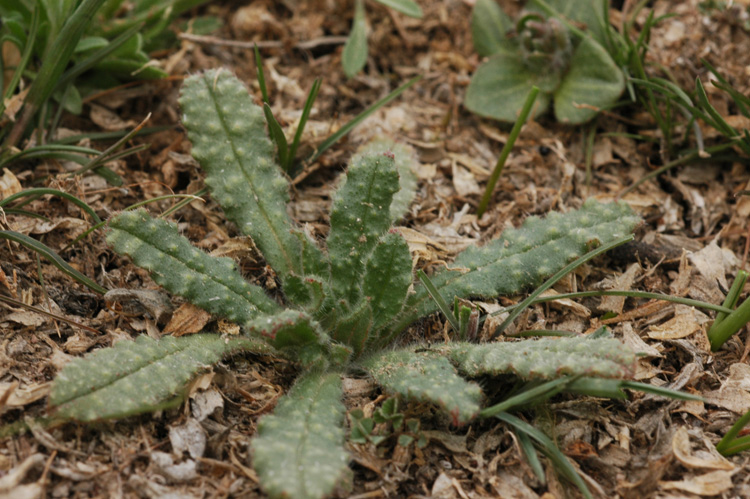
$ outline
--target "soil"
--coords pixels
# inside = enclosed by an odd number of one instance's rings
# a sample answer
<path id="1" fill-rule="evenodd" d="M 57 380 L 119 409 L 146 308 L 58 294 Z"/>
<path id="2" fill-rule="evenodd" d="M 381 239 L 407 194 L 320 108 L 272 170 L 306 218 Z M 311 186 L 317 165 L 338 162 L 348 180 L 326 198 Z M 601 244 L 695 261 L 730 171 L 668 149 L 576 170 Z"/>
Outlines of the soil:
<path id="1" fill-rule="evenodd" d="M 64 116 L 61 132 L 72 134 L 129 129 L 151 113 L 149 125 L 165 125 L 167 130 L 131 140 L 151 147 L 133 156 L 109 164 L 126 182 L 116 189 L 97 176 L 68 177 L 65 162 L 37 160 L 12 164 L 0 179 L 0 198 L 32 186 L 54 186 L 87 201 L 103 219 L 134 203 L 164 195 L 196 193 L 204 184 L 179 121 L 178 92 L 183 77 L 204 69 L 224 67 L 242 79 L 260 103 L 253 50 L 225 41 L 258 42 L 264 58 L 273 111 L 290 136 L 315 78 L 323 81 L 303 142 L 304 155 L 357 113 L 415 75 L 423 78 L 295 178 L 290 212 L 296 220 L 324 236 L 332 188 L 353 152 L 370 138 L 384 133 L 414 147 L 419 160 L 417 201 L 401 224 L 420 268 L 451 259 L 461 248 L 486 241 L 529 216 L 578 207 L 588 196 L 611 201 L 638 180 L 694 145 L 694 134 L 679 124 L 673 153 L 667 153 L 655 123 L 639 104 L 629 103 L 584 126 L 562 126 L 548 116 L 525 125 L 500 178 L 489 211 L 478 219 L 475 209 L 510 129 L 470 114 L 461 104 L 471 75 L 481 61 L 473 49 L 470 30 L 471 0 L 418 0 L 426 15 L 420 20 L 404 17 L 374 2 L 367 2 L 370 56 L 364 72 L 348 80 L 341 70 L 342 39 L 350 30 L 353 2 L 328 0 L 218 2 L 196 9 L 189 17 L 214 14 L 225 26 L 207 39 L 183 38 L 173 50 L 153 55 L 175 77 L 116 88 L 88 98 L 82 116 Z M 118 295 L 104 301 L 23 246 L 3 241 L 0 245 L 0 295 L 22 302 L 21 306 L 0 301 L 0 425 L 25 422 L 30 429 L 0 442 L 0 497 L 262 497 L 248 447 L 258 421 L 290 387 L 298 368 L 275 358 L 239 355 L 226 360 L 191 383 L 186 403 L 152 414 L 87 425 L 71 423 L 51 428 L 42 424 L 51 380 L 69 359 L 144 333 L 157 338 L 166 331 L 194 332 L 215 322 L 159 290 L 145 272 L 107 247 L 100 229 L 70 247 L 66 246 L 93 224 L 83 211 L 57 198 L 44 197 L 23 207 L 45 218 L 6 214 L 2 226 L 32 236 L 57 251 L 66 262 Z M 715 313 L 665 302 L 608 297 L 561 301 L 532 307 L 515 324 L 512 332 L 536 329 L 564 330 L 584 334 L 604 325 L 641 355 L 634 378 L 639 381 L 703 396 L 704 402 L 671 400 L 632 391 L 626 400 L 561 396 L 519 414 L 552 437 L 580 471 L 596 497 L 750 497 L 750 462 L 743 452 L 725 460 L 713 447 L 750 404 L 750 338 L 745 328 L 712 354 L 706 334 Z M 750 188 L 750 174 L 740 152 L 732 157 L 709 158 L 672 169 L 621 197 L 645 218 L 635 243 L 582 267 L 555 286 L 557 292 L 600 289 L 630 289 L 670 294 L 721 304 L 739 269 L 746 268 L 750 199 L 737 193 Z M 514 434 L 502 423 L 483 422 L 456 428 L 430 407 L 403 407 L 406 417 L 418 417 L 429 445 L 400 447 L 392 437 L 377 446 L 349 444 L 351 476 L 335 490 L 334 497 L 580 497 L 545 459 L 546 483 L 541 483 L 527 465 Z M 704 57 L 742 93 L 749 93 L 750 26 L 744 0 L 726 8 L 711 8 L 712 2 L 656 0 L 651 7 L 657 15 L 674 13 L 654 29 L 647 58 L 656 75 L 661 65 L 689 92 L 698 77 L 706 86 L 711 102 L 725 116 L 741 120 L 733 102 L 711 84 Z M 198 247 L 236 258 L 247 278 L 273 289 L 275 277 L 251 243 L 225 222 L 219 206 L 206 195 L 204 202 L 194 201 L 171 217 Z M 347 408 L 372 413 L 386 397 L 366 379 L 345 379 Z M 443 342 L 448 330 L 437 315 L 411 328 L 402 342 Z M 618 26 L 628 2 L 613 2 L 611 19 Z M 177 201 L 168 199 L 148 205 L 153 212 L 163 212 Z M 706 146 L 721 140 L 714 130 L 702 126 Z M 205 449 L 199 452 L 179 441 L 205 438 Z M 586 168 L 586 142 L 595 133 L 590 165 Z M 87 145 L 103 150 L 112 142 L 88 141 Z M 497 303 L 481 303 L 485 312 L 497 309 Z M 485 381 L 486 393 L 503 389 Z M 502 306 L 524 297 L 502 297 Z"/>

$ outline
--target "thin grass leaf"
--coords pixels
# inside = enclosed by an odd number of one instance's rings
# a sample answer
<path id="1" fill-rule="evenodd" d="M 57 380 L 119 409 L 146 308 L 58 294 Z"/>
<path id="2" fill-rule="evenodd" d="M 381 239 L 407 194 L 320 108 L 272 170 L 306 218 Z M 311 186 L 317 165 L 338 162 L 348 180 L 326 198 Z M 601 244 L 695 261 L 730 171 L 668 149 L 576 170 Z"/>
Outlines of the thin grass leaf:
<path id="1" fill-rule="evenodd" d="M 61 271 L 98 294 L 105 294 L 107 290 L 75 269 L 66 262 L 54 251 L 42 243 L 23 234 L 13 231 L 2 230 L 0 233 L 0 238 L 16 242 L 24 246 L 40 255 L 46 259 Z"/>
<path id="2" fill-rule="evenodd" d="M 18 199 L 31 198 L 13 207 L 20 207 L 44 195 L 55 195 L 67 200 L 79 207 L 91 217 L 95 223 L 100 223 L 101 220 L 94 210 L 88 204 L 76 197 L 68 193 L 56 189 L 44 188 L 32 188 L 17 193 L 0 200 L 0 207 L 4 207 Z"/>
<path id="3" fill-rule="evenodd" d="M 737 437 L 742 430 L 750 421 L 750 410 L 741 416 L 725 435 L 716 446 L 716 448 L 723 456 L 732 455 L 727 452 L 733 447 L 750 442 L 750 435 L 738 439 Z M 742 448 L 731 453 L 735 453 L 745 449 Z"/>
<path id="4" fill-rule="evenodd" d="M 262 62 L 262 60 L 257 43 L 254 46 L 254 53 L 256 65 L 257 78 L 261 92 L 263 101 L 266 104 L 270 104 Z"/>
<path id="5" fill-rule="evenodd" d="M 540 286 L 516 308 L 510 314 L 496 330 L 493 334 L 493 339 L 498 336 L 540 295 L 569 273 L 581 265 L 601 254 L 609 250 L 633 240 L 633 236 L 629 235 L 614 240 L 595 249 L 578 258 L 557 272 Z"/>
<path id="6" fill-rule="evenodd" d="M 291 145 L 289 149 L 288 158 L 288 165 L 286 169 L 292 168 L 294 163 L 303 132 L 307 122 L 314 103 L 316 99 L 322 83 L 320 79 L 316 79 L 314 82 L 308 95 Z"/>
<path id="7" fill-rule="evenodd" d="M 418 76 L 413 78 L 367 108 L 343 126 L 336 132 L 328 137 L 318 146 L 316 150 L 309 158 L 304 161 L 307 163 L 312 163 L 329 148 L 337 142 L 361 122 L 377 110 L 389 103 L 422 78 L 422 76 Z"/>
<path id="8" fill-rule="evenodd" d="M 525 457 L 526 457 L 527 462 L 538 480 L 542 485 L 546 485 L 546 476 L 538 455 L 536 448 L 535 448 L 531 439 L 526 433 L 518 431 L 515 434 Z"/>
<path id="9" fill-rule="evenodd" d="M 281 167 L 287 172 L 289 160 L 288 158 L 289 152 L 287 141 L 283 130 L 278 122 L 275 118 L 269 104 L 264 102 L 263 105 L 263 109 L 271 140 L 273 141 L 276 146 L 278 161 Z"/>
<path id="10" fill-rule="evenodd" d="M 576 379 L 575 377 L 564 377 L 546 382 L 533 388 L 525 390 L 520 393 L 509 398 L 500 403 L 486 408 L 479 412 L 479 417 L 484 418 L 493 417 L 502 412 L 507 412 L 514 408 L 542 402 L 563 391 L 567 385 Z"/>
<path id="11" fill-rule="evenodd" d="M 32 84 L 24 101 L 24 109 L 21 116 L 17 121 L 6 141 L 6 146 L 15 146 L 32 117 L 58 86 L 59 80 L 71 58 L 78 42 L 97 11 L 106 0 L 83 0 L 65 22 L 60 31 L 55 38 L 47 47 L 38 73 Z"/>
<path id="12" fill-rule="evenodd" d="M 440 310 L 450 323 L 454 330 L 454 331 L 459 332 L 460 328 L 459 322 L 448 304 L 427 276 L 422 269 L 418 269 L 417 275 L 424 285 L 431 298 L 435 301 Z"/>
<path id="13" fill-rule="evenodd" d="M 494 416 L 498 419 L 508 424 L 518 432 L 524 433 L 529 437 L 537 442 L 542 451 L 553 463 L 558 471 L 576 486 L 587 499 L 594 499 L 586 484 L 568 459 L 546 435 L 539 430 L 515 416 L 505 413 L 501 413 Z"/>
<path id="14" fill-rule="evenodd" d="M 525 100 L 518 118 L 515 122 L 513 127 L 504 145 L 494 169 L 488 181 L 484 193 L 477 209 L 477 217 L 481 218 L 488 206 L 498 180 L 502 172 L 504 165 L 523 126 L 526 122 L 535 102 L 540 90 L 537 86 L 532 86 Z"/>
<path id="15" fill-rule="evenodd" d="M 744 286 L 750 274 L 743 270 L 738 270 L 737 274 L 728 292 L 722 305 L 730 310 L 734 309 L 744 288 Z M 708 332 L 709 341 L 713 335 L 713 332 L 719 325 L 729 314 L 729 313 L 723 312 L 717 313 L 714 321 Z"/>

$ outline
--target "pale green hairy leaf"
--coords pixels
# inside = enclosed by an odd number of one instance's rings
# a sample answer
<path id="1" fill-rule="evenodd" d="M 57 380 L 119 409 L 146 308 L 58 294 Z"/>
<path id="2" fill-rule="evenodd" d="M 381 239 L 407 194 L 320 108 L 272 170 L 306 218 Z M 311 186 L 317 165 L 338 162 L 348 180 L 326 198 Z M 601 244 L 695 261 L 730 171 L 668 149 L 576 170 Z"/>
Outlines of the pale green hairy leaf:
<path id="1" fill-rule="evenodd" d="M 411 349 L 403 349 L 375 355 L 364 361 L 363 367 L 372 375 L 374 379 L 388 391 L 400 394 L 409 399 L 436 404 L 452 416 L 454 424 L 465 423 L 471 420 L 479 411 L 479 404 L 481 397 L 481 391 L 478 385 L 469 382 L 460 377 L 449 361 L 435 352 L 416 352 Z"/>
<path id="2" fill-rule="evenodd" d="M 138 265 L 150 271 L 153 279 L 172 293 L 188 298 L 191 302 L 209 312 L 241 324 L 247 323 L 262 313 L 272 313 L 282 310 L 260 288 L 247 282 L 236 269 L 234 261 L 228 258 L 212 257 L 194 246 L 183 236 L 179 234 L 176 226 L 164 220 L 152 218 L 144 209 L 122 212 L 109 221 L 110 230 L 106 240 L 120 253 L 129 255 Z"/>
<path id="3" fill-rule="evenodd" d="M 348 456 L 343 448 L 344 434 L 343 424 L 345 409 L 340 400 L 342 395 L 340 374 L 312 372 L 301 377 L 287 394 L 279 400 L 273 415 L 263 417 L 259 423 L 257 436 L 253 441 L 253 463 L 265 491 L 273 497 L 286 497 L 302 499 L 322 497 L 330 493 L 347 468 Z"/>
<path id="4" fill-rule="evenodd" d="M 177 338 L 165 337 L 158 341 L 142 335 L 133 342 L 121 341 L 112 348 L 99 350 L 82 359 L 76 359 L 66 365 L 53 382 L 50 398 L 55 417 L 85 422 L 102 419 L 123 417 L 157 409 L 172 401 L 195 374 L 220 360 L 225 353 L 239 349 L 254 351 L 260 353 L 271 353 L 273 349 L 261 342 L 244 338 L 227 339 L 215 334 L 198 334 Z"/>

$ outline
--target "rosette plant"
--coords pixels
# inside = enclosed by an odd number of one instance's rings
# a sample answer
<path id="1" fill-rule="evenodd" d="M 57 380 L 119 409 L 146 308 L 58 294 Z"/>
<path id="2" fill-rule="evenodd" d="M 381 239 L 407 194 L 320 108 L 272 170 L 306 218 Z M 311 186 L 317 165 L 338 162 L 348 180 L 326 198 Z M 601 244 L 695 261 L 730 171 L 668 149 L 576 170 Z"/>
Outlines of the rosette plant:
<path id="1" fill-rule="evenodd" d="M 605 48 L 608 29 L 605 3 L 599 0 L 582 0 L 573 2 L 564 0 L 532 0 L 528 2 L 515 23 L 493 0 L 477 0 L 473 11 L 472 34 L 475 48 L 479 55 L 488 58 L 475 72 L 466 93 L 465 106 L 474 113 L 506 122 L 515 122 L 527 96 L 533 85 L 540 89 L 532 116 L 540 116 L 552 106 L 557 120 L 563 123 L 577 124 L 591 120 L 599 110 L 608 108 L 616 102 L 625 88 L 624 75 Z M 586 26 L 584 32 L 575 26 Z"/>
<path id="2" fill-rule="evenodd" d="M 261 108 L 255 105 L 241 82 L 226 71 L 208 71 L 187 79 L 182 91 L 183 123 L 193 144 L 192 153 L 206 173 L 206 184 L 238 231 L 251 237 L 278 277 L 281 292 L 272 295 L 244 278 L 232 259 L 212 256 L 192 245 L 174 225 L 141 209 L 123 212 L 109 219 L 107 240 L 118 253 L 127 255 L 139 266 L 148 270 L 156 283 L 218 317 L 229 319 L 242 327 L 242 335 L 222 335 L 212 331 L 156 340 L 143 336 L 95 352 L 64 367 L 53 383 L 50 402 L 53 419 L 87 422 L 151 411 L 178 400 L 190 378 L 232 352 L 244 351 L 287 358 L 299 366 L 300 377 L 278 403 L 273 414 L 261 417 L 253 443 L 253 465 L 266 492 L 275 497 L 322 497 L 345 481 L 349 458 L 344 446 L 346 409 L 342 402 L 342 376 L 370 376 L 387 392 L 403 398 L 432 404 L 458 426 L 482 417 L 500 417 L 545 446 L 559 462 L 568 462 L 549 439 L 506 411 L 521 402 L 515 398 L 482 409 L 483 392 L 473 378 L 510 374 L 532 384 L 537 395 L 549 396 L 562 390 L 619 397 L 633 371 L 635 354 L 616 339 L 606 336 L 481 343 L 457 341 L 427 348 L 423 345 L 393 347 L 394 340 L 416 321 L 438 310 L 433 296 L 468 298 L 514 293 L 537 284 L 596 246 L 623 240 L 640 221 L 625 203 L 603 204 L 593 201 L 565 214 L 552 213 L 545 219 L 530 216 L 519 229 L 512 229 L 483 246 L 465 249 L 449 267 L 433 272 L 429 289 L 414 278 L 409 246 L 392 224 L 402 217 L 414 193 L 415 179 L 405 147 L 392 143 L 377 143 L 353 159 L 334 196 L 325 247 L 294 223 L 287 213 L 288 181 L 277 164 Z"/>

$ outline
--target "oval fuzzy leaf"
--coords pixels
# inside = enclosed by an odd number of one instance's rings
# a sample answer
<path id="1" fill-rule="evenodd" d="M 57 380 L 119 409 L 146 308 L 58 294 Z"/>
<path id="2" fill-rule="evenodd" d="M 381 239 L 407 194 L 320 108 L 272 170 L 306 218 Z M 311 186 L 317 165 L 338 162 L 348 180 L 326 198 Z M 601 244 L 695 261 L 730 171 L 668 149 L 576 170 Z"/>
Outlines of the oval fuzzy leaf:
<path id="1" fill-rule="evenodd" d="M 564 376 L 579 375 L 610 378 L 627 378 L 633 376 L 635 364 L 635 353 L 618 340 L 613 338 L 550 338 L 512 342 L 497 342 L 480 344 L 468 343 L 451 343 L 437 348 L 444 353 L 457 365 L 460 372 L 471 377 L 486 375 L 513 374 L 525 379 L 552 379 Z"/>
<path id="2" fill-rule="evenodd" d="M 474 47 L 478 54 L 484 57 L 488 57 L 500 51 L 507 40 L 505 34 L 513 28 L 513 23 L 509 16 L 499 7 L 495 0 L 477 0 L 472 13 L 472 19 L 471 28 Z"/>
<path id="3" fill-rule="evenodd" d="M 581 24 L 586 26 L 586 29 L 596 41 L 602 44 L 606 43 L 607 36 L 606 31 L 608 28 L 609 20 L 605 18 L 604 2 L 600 0 L 545 0 L 545 3 L 550 7 L 570 21 Z M 530 10 L 541 12 L 547 17 L 546 11 L 541 8 L 536 0 L 530 0 L 525 7 Z"/>
<path id="4" fill-rule="evenodd" d="M 365 361 L 363 366 L 374 378 L 386 390 L 420 402 L 432 402 L 448 412 L 453 418 L 454 424 L 467 423 L 479 412 L 479 404 L 481 397 L 481 391 L 478 385 L 467 381 L 458 375 L 455 368 L 447 359 L 432 352 L 415 352 L 411 349 L 402 349 L 376 355 Z"/>
<path id="5" fill-rule="evenodd" d="M 575 51 L 568 71 L 554 95 L 554 109 L 557 120 L 564 123 L 576 124 L 585 122 L 593 118 L 597 113 L 599 109 L 606 109 L 615 104 L 625 88 L 625 82 L 623 74 L 603 47 L 591 38 L 585 38 L 579 45 Z"/>
<path id="6" fill-rule="evenodd" d="M 377 2 L 382 4 L 408 16 L 416 18 L 423 18 L 423 12 L 420 6 L 412 0 L 376 0 Z"/>
<path id="7" fill-rule="evenodd" d="M 314 372 L 301 377 L 288 394 L 280 399 L 273 415 L 263 417 L 258 424 L 258 433 L 252 444 L 254 457 L 253 465 L 259 477 L 261 486 L 273 497 L 307 498 L 318 499 L 330 493 L 347 468 L 348 456 L 343 448 L 344 438 L 343 424 L 345 408 L 341 402 L 342 391 L 340 375 L 336 373 L 322 374 Z"/>
<path id="8" fill-rule="evenodd" d="M 479 115 L 507 122 L 515 122 L 519 115 L 527 96 L 533 85 L 540 86 L 540 77 L 533 72 L 524 64 L 516 50 L 511 47 L 504 47 L 476 70 L 471 80 L 466 93 L 465 106 L 471 111 Z M 542 114 L 547 110 L 551 99 L 551 93 L 539 92 L 532 114 L 533 118 Z"/>
<path id="9" fill-rule="evenodd" d="M 351 78 L 364 68 L 367 58 L 368 53 L 367 40 L 367 29 L 364 8 L 362 0 L 357 0 L 354 18 L 352 28 L 343 50 L 342 57 L 342 66 L 347 77 Z"/>

